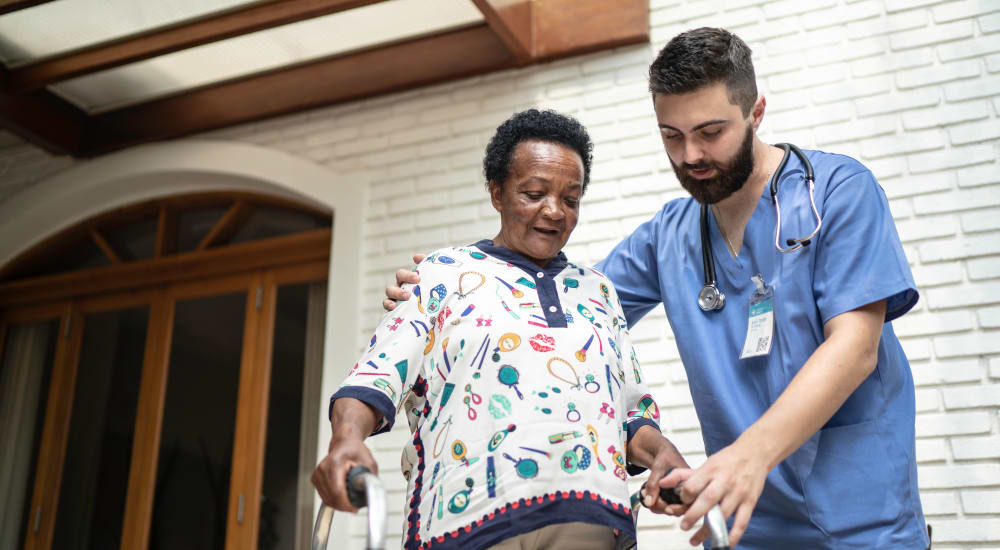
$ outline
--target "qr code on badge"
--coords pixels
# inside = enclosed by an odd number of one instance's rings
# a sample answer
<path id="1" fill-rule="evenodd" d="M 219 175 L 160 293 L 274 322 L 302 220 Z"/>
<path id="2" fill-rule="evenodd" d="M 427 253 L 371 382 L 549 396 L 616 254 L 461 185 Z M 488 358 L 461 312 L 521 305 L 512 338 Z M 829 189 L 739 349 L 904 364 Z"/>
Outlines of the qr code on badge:
<path id="1" fill-rule="evenodd" d="M 755 352 L 759 353 L 766 350 L 768 345 L 769 339 L 765 337 L 759 337 L 757 343 Z"/>

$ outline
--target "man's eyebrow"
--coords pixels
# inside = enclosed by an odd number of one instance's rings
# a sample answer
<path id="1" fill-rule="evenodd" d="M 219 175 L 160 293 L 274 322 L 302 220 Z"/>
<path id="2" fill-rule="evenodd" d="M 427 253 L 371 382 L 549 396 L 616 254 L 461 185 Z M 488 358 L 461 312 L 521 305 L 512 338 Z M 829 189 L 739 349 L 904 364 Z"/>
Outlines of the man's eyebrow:
<path id="1" fill-rule="evenodd" d="M 716 119 L 700 123 L 691 130 L 696 131 L 711 125 L 712 125 L 730 122 L 725 119 Z M 681 132 L 680 130 L 672 126 L 660 123 L 658 128 L 672 130 L 677 132 Z"/>

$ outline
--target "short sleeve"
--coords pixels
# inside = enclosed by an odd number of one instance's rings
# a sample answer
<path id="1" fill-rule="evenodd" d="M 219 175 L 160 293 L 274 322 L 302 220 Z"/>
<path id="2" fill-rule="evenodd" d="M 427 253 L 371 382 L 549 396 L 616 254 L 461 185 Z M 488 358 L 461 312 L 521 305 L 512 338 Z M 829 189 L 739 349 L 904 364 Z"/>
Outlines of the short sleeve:
<path id="1" fill-rule="evenodd" d="M 918 293 L 883 191 L 869 170 L 863 170 L 840 181 L 830 183 L 822 210 L 822 225 L 814 270 L 813 290 L 823 323 L 838 315 L 883 299 L 887 300 L 886 323 L 910 311 L 918 299 Z"/>
<path id="2" fill-rule="evenodd" d="M 620 322 L 617 327 L 616 346 L 622 353 L 621 363 L 624 371 L 623 390 L 623 398 L 622 403 L 626 410 L 623 421 L 627 442 L 631 439 L 642 425 L 651 425 L 659 432 L 659 408 L 648 389 L 639 362 L 632 344 L 628 328 L 624 322 Z M 613 285 L 610 285 L 610 303 L 615 312 L 622 311 L 622 305 Z M 644 468 L 628 463 L 626 470 L 631 475 L 636 475 L 643 472 Z"/>
<path id="3" fill-rule="evenodd" d="M 617 290 L 621 303 L 621 307 L 629 326 L 633 326 L 646 314 L 661 302 L 656 256 L 657 217 L 644 223 L 617 245 L 606 258 L 596 265 L 597 269 L 606 275 L 613 283 Z"/>
<path id="4" fill-rule="evenodd" d="M 371 435 L 391 430 L 397 413 L 409 392 L 413 390 L 422 366 L 423 357 L 428 345 L 428 333 L 433 331 L 433 314 L 427 312 L 426 299 L 440 283 L 441 272 L 430 262 L 425 261 L 417 269 L 421 276 L 421 283 L 412 289 L 411 296 L 407 301 L 398 303 L 396 309 L 386 313 L 380 321 L 370 341 L 368 349 L 357 362 L 330 401 L 330 416 L 336 399 L 350 397 L 365 402 L 381 413 L 382 419 Z"/>

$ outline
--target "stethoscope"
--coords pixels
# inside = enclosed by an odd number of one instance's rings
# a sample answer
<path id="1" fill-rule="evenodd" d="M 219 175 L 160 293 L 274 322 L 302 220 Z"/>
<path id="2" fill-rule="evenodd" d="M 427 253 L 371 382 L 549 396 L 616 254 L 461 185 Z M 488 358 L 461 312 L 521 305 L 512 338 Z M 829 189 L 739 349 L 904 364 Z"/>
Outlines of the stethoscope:
<path id="1" fill-rule="evenodd" d="M 775 230 L 775 248 L 780 252 L 786 253 L 795 251 L 809 245 L 821 228 L 822 222 L 814 201 L 814 173 L 810 162 L 804 153 L 795 145 L 788 143 L 775 144 L 784 150 L 784 154 L 770 181 L 770 194 L 776 210 L 777 219 Z M 805 238 L 788 239 L 784 242 L 788 248 L 782 248 L 780 244 L 781 212 L 777 196 L 778 182 L 789 157 L 789 151 L 794 152 L 805 168 L 805 179 L 808 186 L 811 206 L 817 223 L 815 229 Z M 698 305 L 705 312 L 722 310 L 725 304 L 725 294 L 718 288 L 713 254 L 711 246 L 708 217 L 708 204 L 702 204 L 700 222 L 701 230 L 701 244 L 703 260 L 704 286 L 698 294 Z"/>

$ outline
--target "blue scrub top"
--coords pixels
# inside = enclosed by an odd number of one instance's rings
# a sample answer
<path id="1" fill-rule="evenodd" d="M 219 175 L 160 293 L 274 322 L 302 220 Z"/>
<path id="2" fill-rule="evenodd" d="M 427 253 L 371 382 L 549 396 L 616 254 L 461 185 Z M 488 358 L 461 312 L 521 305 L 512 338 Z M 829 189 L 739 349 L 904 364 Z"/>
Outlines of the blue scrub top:
<path id="1" fill-rule="evenodd" d="M 767 549 L 886 548 L 923 550 L 928 545 L 917 487 L 914 432 L 914 387 L 909 365 L 889 322 L 910 310 L 919 296 L 881 188 L 869 170 L 850 157 L 806 150 L 816 178 L 815 201 L 824 225 L 812 244 L 796 252 L 780 253 L 773 246 L 777 212 L 766 187 L 746 228 L 739 258 L 733 258 L 711 213 L 710 232 L 719 285 L 728 298 L 722 311 L 702 312 L 696 298 L 704 283 L 700 233 L 700 205 L 690 197 L 672 201 L 618 245 L 598 268 L 611 278 L 618 292 L 630 326 L 662 301 L 685 367 L 707 452 L 711 454 L 730 444 L 774 402 L 824 339 L 823 324 L 837 315 L 886 298 L 888 307 L 879 346 L 877 367 L 818 433 L 770 473 L 740 547 Z M 781 240 L 809 235 L 816 225 L 800 160 L 792 154 L 777 185 L 782 217 Z M 759 272 L 774 291 L 775 336 L 769 356 L 739 359 L 747 329 L 750 297 L 756 287 L 750 278 Z"/>

